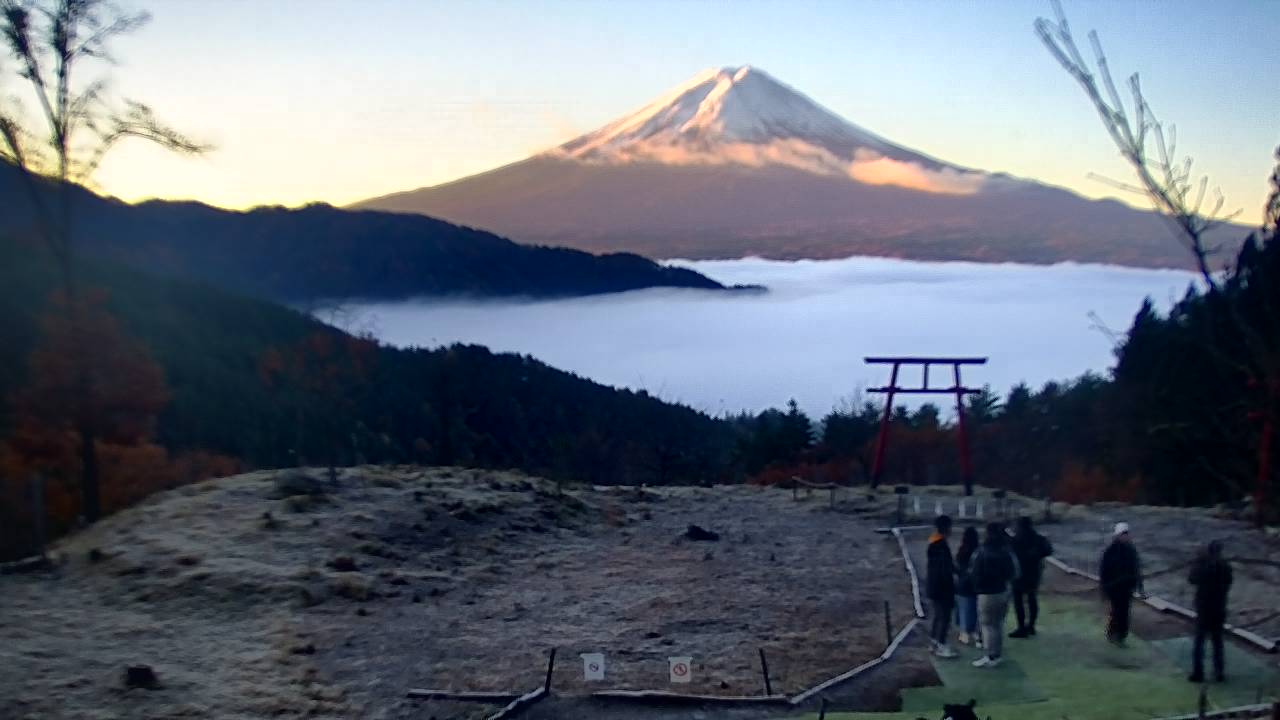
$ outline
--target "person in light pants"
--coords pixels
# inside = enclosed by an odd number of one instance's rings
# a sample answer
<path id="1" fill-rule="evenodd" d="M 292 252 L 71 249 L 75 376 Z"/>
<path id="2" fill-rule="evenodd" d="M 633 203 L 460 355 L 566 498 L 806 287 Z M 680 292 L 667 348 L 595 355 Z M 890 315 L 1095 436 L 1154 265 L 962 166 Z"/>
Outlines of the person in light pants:
<path id="1" fill-rule="evenodd" d="M 963 644 L 972 644 L 981 649 L 982 643 L 978 628 L 977 598 L 969 573 L 971 562 L 980 545 L 980 540 L 977 530 L 972 527 L 965 527 L 960 546 L 955 555 L 955 565 L 957 578 L 956 587 L 956 603 L 957 615 L 956 620 L 959 630 L 958 639 Z"/>
<path id="2" fill-rule="evenodd" d="M 999 523 L 991 523 L 987 527 L 983 545 L 974 555 L 970 564 L 970 575 L 978 600 L 978 612 L 986 654 L 972 663 L 976 667 L 994 668 L 1001 664 L 1005 621 L 1009 605 L 1011 583 L 1020 576 L 1018 560 L 1010 549 L 1004 527 Z"/>

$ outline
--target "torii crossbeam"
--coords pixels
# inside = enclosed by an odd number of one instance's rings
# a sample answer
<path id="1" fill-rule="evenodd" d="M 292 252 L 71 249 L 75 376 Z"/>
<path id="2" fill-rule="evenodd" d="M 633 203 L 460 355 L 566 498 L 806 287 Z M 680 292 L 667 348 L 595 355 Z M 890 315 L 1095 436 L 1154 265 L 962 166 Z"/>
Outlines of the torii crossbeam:
<path id="1" fill-rule="evenodd" d="M 869 364 L 887 364 L 892 366 L 889 383 L 886 387 L 870 388 L 868 392 L 886 394 L 886 401 L 876 448 L 871 480 L 872 487 L 876 487 L 880 480 L 891 425 L 890 421 L 895 394 L 932 394 L 955 395 L 956 403 L 959 448 L 963 481 L 966 495 L 972 495 L 974 478 L 966 430 L 963 400 L 965 395 L 978 394 L 982 390 L 964 387 L 961 380 L 961 367 L 965 365 L 981 365 L 987 363 L 987 358 L 965 357 L 866 357 L 865 362 Z M 898 385 L 899 371 L 903 365 L 923 366 L 922 381 L 920 387 L 903 387 Z M 954 383 L 951 387 L 931 387 L 929 382 L 930 368 L 935 365 L 951 366 Z"/>

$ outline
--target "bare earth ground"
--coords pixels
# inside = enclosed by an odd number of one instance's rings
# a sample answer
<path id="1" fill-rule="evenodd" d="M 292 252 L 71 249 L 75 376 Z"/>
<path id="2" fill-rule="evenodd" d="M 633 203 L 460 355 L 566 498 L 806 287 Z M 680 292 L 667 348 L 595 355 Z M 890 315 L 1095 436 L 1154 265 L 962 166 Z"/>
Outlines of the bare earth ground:
<path id="1" fill-rule="evenodd" d="M 667 657 L 692 656 L 694 682 L 677 689 L 719 695 L 761 695 L 758 648 L 767 653 L 775 693 L 794 693 L 878 655 L 885 645 L 884 601 L 889 600 L 895 630 L 911 618 L 910 592 L 895 542 L 872 531 L 891 517 L 895 496 L 842 491 L 832 507 L 825 492 L 793 500 L 791 491 L 750 487 L 559 490 L 553 483 L 512 473 L 440 468 L 361 468 L 344 469 L 332 485 L 319 473 L 254 473 L 173 490 L 64 541 L 54 550 L 66 560 L 53 572 L 0 577 L 0 718 L 485 717 L 494 706 L 404 699 L 406 689 L 526 691 L 542 684 L 547 650 L 558 647 L 553 697 L 530 710 L 530 718 L 699 718 L 727 720 L 794 715 L 793 709 L 635 708 L 582 698 L 596 689 L 669 689 Z M 1183 560 L 1201 536 L 1226 537 L 1232 554 L 1276 558 L 1276 542 L 1240 523 L 1211 519 L 1207 511 L 1054 506 L 1061 521 L 1044 527 L 1066 559 L 1094 557 L 1117 515 L 1131 523 L 1150 568 Z M 892 662 L 829 694 L 837 709 L 892 710 L 899 687 L 936 683 L 918 633 Z M 1280 583 L 1272 570 L 1240 569 L 1235 604 L 1242 618 L 1264 616 Z M 162 684 L 155 690 L 123 689 L 122 668 L 138 662 L 154 666 Z M 582 681 L 581 652 L 606 653 L 607 681 L 588 685 Z M 699 543 L 683 536 L 690 523 L 717 531 L 720 541 Z M 1153 577 L 1150 590 L 1174 589 L 1182 572 Z M 919 488 L 920 493 L 955 499 L 953 489 Z M 1257 629 L 1276 634 L 1266 620 Z"/>
<path id="2" fill-rule="evenodd" d="M 667 656 L 693 656 L 693 683 L 682 689 L 719 694 L 762 693 L 757 650 L 765 648 L 776 693 L 795 692 L 879 654 L 885 645 L 884 600 L 890 600 L 895 630 L 911 616 L 909 595 L 896 547 L 856 515 L 834 511 L 819 499 L 795 502 L 788 491 L 750 487 L 572 490 L 560 494 L 552 483 L 513 474 L 465 470 L 369 467 L 346 470 L 320 494 L 287 497 L 268 472 L 211 481 L 163 494 L 65 541 L 54 550 L 68 559 L 53 573 L 0 576 L 0 717 L 33 718 L 271 717 L 471 717 L 493 708 L 405 700 L 407 688 L 524 691 L 542 684 L 547 650 L 560 648 L 554 688 L 562 695 L 607 688 L 669 688 Z M 157 690 L 125 690 L 120 679 L 125 665 L 152 664 L 163 685 Z M 579 652 L 605 652 L 609 679 L 586 687 Z M 721 533 L 718 542 L 693 542 L 682 537 L 690 523 Z"/>

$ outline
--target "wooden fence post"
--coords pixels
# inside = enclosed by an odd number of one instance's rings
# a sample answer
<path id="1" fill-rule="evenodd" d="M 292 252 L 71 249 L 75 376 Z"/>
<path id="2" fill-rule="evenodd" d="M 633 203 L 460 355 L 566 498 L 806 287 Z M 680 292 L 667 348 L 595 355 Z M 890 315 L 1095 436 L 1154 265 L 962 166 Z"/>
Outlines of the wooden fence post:
<path id="1" fill-rule="evenodd" d="M 556 652 L 556 648 L 552 648 L 550 652 L 544 687 L 544 692 L 550 693 L 552 685 L 552 678 L 555 664 Z"/>
<path id="2" fill-rule="evenodd" d="M 46 559 L 46 520 L 45 501 L 44 478 L 40 473 L 34 473 L 30 480 L 31 502 L 34 539 L 37 553 L 41 559 Z"/>
<path id="3" fill-rule="evenodd" d="M 766 696 L 770 696 L 773 694 L 769 670 L 765 653 L 764 648 L 758 648 L 764 682 L 765 694 Z"/>
<path id="4" fill-rule="evenodd" d="M 890 610 L 890 604 L 888 600 L 884 600 L 884 620 L 887 639 L 887 645 L 891 645 L 893 641 L 893 634 Z"/>

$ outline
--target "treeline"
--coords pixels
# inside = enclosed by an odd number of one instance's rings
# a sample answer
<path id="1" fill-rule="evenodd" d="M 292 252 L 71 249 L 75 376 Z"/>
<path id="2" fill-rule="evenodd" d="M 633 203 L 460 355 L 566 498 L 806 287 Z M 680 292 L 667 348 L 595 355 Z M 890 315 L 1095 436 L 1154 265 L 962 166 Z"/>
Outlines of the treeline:
<path id="1" fill-rule="evenodd" d="M 1021 384 L 1002 397 L 987 387 L 965 400 L 966 427 L 977 483 L 1035 495 L 1071 493 L 1083 500 L 1103 499 L 1115 489 L 1100 484 L 1080 494 L 1071 490 L 1081 467 L 1090 467 L 1099 456 L 1097 440 L 1106 433 L 1096 422 L 1105 413 L 1107 380 L 1093 374 L 1066 383 L 1050 382 L 1037 391 Z M 767 484 L 788 482 L 794 474 L 813 481 L 855 484 L 870 484 L 875 449 L 882 421 L 883 406 L 873 401 L 851 402 L 819 419 L 811 419 L 792 404 L 786 411 L 776 410 L 732 419 L 739 429 L 737 454 L 752 479 Z M 960 484 L 958 430 L 953 409 L 926 402 L 913 410 L 900 405 L 891 411 L 882 482 L 890 484 Z"/>

